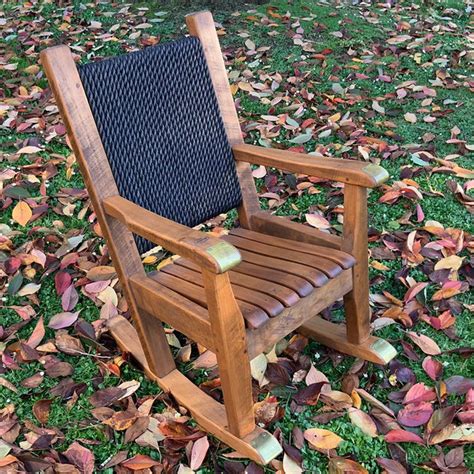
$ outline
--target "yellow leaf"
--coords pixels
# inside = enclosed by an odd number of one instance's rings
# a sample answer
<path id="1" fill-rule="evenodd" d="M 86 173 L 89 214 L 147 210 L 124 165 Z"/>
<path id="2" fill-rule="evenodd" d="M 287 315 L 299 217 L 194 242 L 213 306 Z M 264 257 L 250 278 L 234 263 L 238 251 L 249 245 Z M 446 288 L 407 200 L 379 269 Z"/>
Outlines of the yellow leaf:
<path id="1" fill-rule="evenodd" d="M 153 264 L 157 261 L 157 257 L 154 255 L 149 255 L 144 258 L 142 262 L 144 264 Z"/>
<path id="2" fill-rule="evenodd" d="M 32 213 L 31 209 L 27 203 L 23 201 L 19 201 L 13 210 L 12 217 L 16 222 L 22 226 L 25 226 L 31 217 L 32 217 Z"/>
<path id="3" fill-rule="evenodd" d="M 380 262 L 378 261 L 372 261 L 370 265 L 372 267 L 377 270 L 382 271 L 390 270 L 388 269 L 390 268 Z"/>
<path id="4" fill-rule="evenodd" d="M 451 256 L 443 258 L 436 263 L 434 268 L 435 270 L 446 269 L 459 270 L 463 262 L 464 258 L 455 255 L 451 255 Z"/>
<path id="5" fill-rule="evenodd" d="M 328 450 L 337 448 L 342 441 L 345 441 L 341 437 L 330 431 L 325 429 L 313 428 L 305 430 L 304 435 L 305 439 L 308 441 L 311 447 L 322 450 Z"/>

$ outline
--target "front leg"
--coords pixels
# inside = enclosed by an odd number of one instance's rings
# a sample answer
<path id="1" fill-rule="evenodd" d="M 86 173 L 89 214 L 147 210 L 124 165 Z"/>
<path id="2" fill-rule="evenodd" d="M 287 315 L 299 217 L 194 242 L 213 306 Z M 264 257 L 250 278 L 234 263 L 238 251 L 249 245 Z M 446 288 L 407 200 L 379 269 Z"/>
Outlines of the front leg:
<path id="1" fill-rule="evenodd" d="M 352 269 L 353 275 L 353 290 L 344 296 L 344 302 L 347 331 L 347 339 L 350 343 L 361 344 L 369 337 L 370 328 L 369 288 L 368 265 L 368 244 L 367 191 L 364 187 L 346 184 L 344 188 L 344 214 L 343 237 L 341 249 L 354 257 L 356 262 Z"/>

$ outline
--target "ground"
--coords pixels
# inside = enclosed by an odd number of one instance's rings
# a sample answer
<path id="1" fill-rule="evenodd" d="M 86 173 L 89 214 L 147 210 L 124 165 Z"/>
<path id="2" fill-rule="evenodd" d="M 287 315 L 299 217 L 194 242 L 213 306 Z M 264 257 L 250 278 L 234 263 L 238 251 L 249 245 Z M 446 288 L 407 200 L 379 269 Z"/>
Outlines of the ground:
<path id="1" fill-rule="evenodd" d="M 126 472 L 139 470 L 195 472 L 261 472 L 325 472 L 338 461 L 350 472 L 465 472 L 474 468 L 473 433 L 474 392 L 472 351 L 473 269 L 473 88 L 472 67 L 474 34 L 470 8 L 460 0 L 353 5 L 349 2 L 297 1 L 262 4 L 199 2 L 74 3 L 61 6 L 51 2 L 7 2 L 0 14 L 2 98 L 0 136 L 0 204 L 0 312 L 0 469 L 22 468 L 30 473 L 59 463 L 68 472 Z M 285 455 L 264 469 L 229 455 L 230 450 L 204 433 L 122 353 L 105 329 L 108 317 L 128 313 L 63 126 L 39 61 L 39 51 L 50 45 L 67 43 L 82 63 L 169 41 L 184 33 L 184 14 L 207 6 L 213 10 L 246 143 L 379 163 L 391 173 L 388 183 L 369 194 L 371 297 L 374 333 L 393 343 L 400 354 L 387 368 L 361 362 L 295 336 L 278 345 L 276 353 L 265 358 L 267 384 L 255 382 L 258 421 L 284 443 Z M 342 190 L 339 184 L 257 167 L 254 172 L 263 207 L 334 234 L 342 229 Z M 191 342 L 169 329 L 169 340 L 184 372 L 216 396 L 220 396 L 217 374 Z M 215 231 L 237 225 L 234 211 L 207 226 Z M 338 303 L 323 315 L 335 321 L 344 315 Z M 159 267 L 163 252 L 143 259 L 148 268 Z M 329 429 L 330 448 L 313 435 Z M 326 377 L 333 391 L 318 392 Z"/>

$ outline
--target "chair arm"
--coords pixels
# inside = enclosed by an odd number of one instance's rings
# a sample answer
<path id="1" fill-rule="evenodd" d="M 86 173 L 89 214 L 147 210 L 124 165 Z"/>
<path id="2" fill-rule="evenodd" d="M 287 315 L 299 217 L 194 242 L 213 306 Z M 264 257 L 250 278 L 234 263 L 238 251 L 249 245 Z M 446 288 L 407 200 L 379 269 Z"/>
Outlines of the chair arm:
<path id="1" fill-rule="evenodd" d="M 380 166 L 351 160 L 334 158 L 325 158 L 283 150 L 267 148 L 245 144 L 234 145 L 232 149 L 236 160 L 254 164 L 272 167 L 289 171 L 327 179 L 369 188 L 376 187 L 386 181 L 389 176 L 386 170 Z"/>
<path id="2" fill-rule="evenodd" d="M 183 257 L 190 259 L 202 268 L 217 274 L 223 273 L 240 263 L 241 256 L 238 250 L 231 244 L 214 236 L 188 227 L 158 215 L 118 195 L 104 199 L 103 206 L 106 214 L 118 220 L 128 227 L 130 231 L 141 236 L 166 249 Z"/>

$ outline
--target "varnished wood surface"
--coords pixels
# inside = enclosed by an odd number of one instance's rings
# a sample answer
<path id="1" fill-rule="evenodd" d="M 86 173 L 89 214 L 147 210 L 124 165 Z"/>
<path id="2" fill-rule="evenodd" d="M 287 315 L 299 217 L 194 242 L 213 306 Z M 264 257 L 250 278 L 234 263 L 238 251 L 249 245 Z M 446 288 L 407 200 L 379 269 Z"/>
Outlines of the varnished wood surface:
<path id="1" fill-rule="evenodd" d="M 188 227 L 153 213 L 120 196 L 116 195 L 108 198 L 103 201 L 104 208 L 107 213 L 127 226 L 129 230 L 159 245 L 172 252 L 193 260 L 201 266 L 215 273 L 223 272 L 222 265 L 211 250 L 218 245 L 224 246 L 229 259 L 235 264 L 240 262 L 239 252 L 230 245 L 226 245 L 223 241 L 209 233 L 205 233 Z"/>
<path id="2" fill-rule="evenodd" d="M 333 303 L 338 299 L 342 298 L 352 287 L 352 279 L 351 270 L 345 270 L 334 279 L 329 280 L 327 284 L 320 288 L 315 289 L 311 294 L 306 297 L 301 299 L 299 303 L 291 308 L 287 308 L 280 316 L 269 320 L 260 328 L 247 330 L 247 336 L 249 355 L 251 359 L 255 357 L 264 351 L 269 349 L 280 340 L 291 332 L 295 330 L 305 322 Z"/>
<path id="3" fill-rule="evenodd" d="M 204 308 L 208 308 L 205 291 L 202 287 L 161 271 L 149 273 L 149 277 L 163 286 L 191 300 Z M 245 320 L 250 327 L 258 327 L 264 324 L 269 318 L 268 314 L 261 308 L 245 301 L 239 300 L 238 303 L 241 312 Z"/>
<path id="4" fill-rule="evenodd" d="M 267 244 L 276 247 L 284 249 L 290 249 L 298 252 L 325 258 L 330 261 L 334 262 L 342 268 L 345 269 L 351 268 L 355 263 L 355 259 L 351 254 L 334 249 L 328 251 L 327 247 L 320 246 L 277 237 L 259 232 L 256 232 L 241 228 L 235 228 L 230 231 L 230 235 L 233 235 L 254 241 Z"/>
<path id="5" fill-rule="evenodd" d="M 279 300 L 265 293 L 261 292 L 259 288 L 252 289 L 233 284 L 231 279 L 232 288 L 235 296 L 238 301 L 245 301 L 258 307 L 267 313 L 270 318 L 278 315 L 283 311 L 284 307 Z M 201 272 L 194 271 L 179 265 L 170 264 L 164 267 L 159 271 L 169 274 L 203 288 L 204 284 Z"/>
<path id="6" fill-rule="evenodd" d="M 344 189 L 344 217 L 342 250 L 352 254 L 356 260 L 353 270 L 353 290 L 344 297 L 345 314 L 347 327 L 347 338 L 349 342 L 357 344 L 363 342 L 368 338 L 370 329 L 369 286 L 368 263 L 368 225 L 367 202 L 367 190 L 363 187 L 346 185 Z"/>
<path id="7" fill-rule="evenodd" d="M 236 160 L 254 164 L 261 165 L 336 181 L 370 188 L 378 186 L 388 179 L 388 174 L 382 167 L 365 163 L 359 161 L 324 157 L 324 158 L 306 154 L 295 153 L 290 151 L 284 150 L 266 148 L 247 144 L 237 144 L 233 146 L 233 150 Z"/>
<path id="8" fill-rule="evenodd" d="M 320 287 L 328 282 L 328 277 L 321 271 L 305 265 L 298 263 L 286 261 L 278 258 L 260 254 L 241 249 L 240 251 L 243 261 L 274 270 L 283 270 L 287 273 L 304 278 L 314 286 L 316 287 Z"/>
<path id="9" fill-rule="evenodd" d="M 287 262 L 295 262 L 312 268 L 322 272 L 329 278 L 333 278 L 342 272 L 342 268 L 336 263 L 324 257 L 306 254 L 287 248 L 277 247 L 256 241 L 247 239 L 236 235 L 228 235 L 221 237 L 225 240 L 241 250 L 245 250 L 262 255 L 272 257 L 276 255 L 281 260 L 283 265 Z"/>
<path id="10" fill-rule="evenodd" d="M 210 350 L 214 349 L 214 341 L 212 337 L 207 309 L 191 300 L 188 295 L 183 295 L 165 286 L 160 284 L 147 276 L 138 275 L 130 277 L 130 285 L 138 306 L 158 320 L 165 322 L 180 332 L 186 335 Z"/>
<path id="11" fill-rule="evenodd" d="M 297 293 L 289 287 L 273 282 L 271 278 L 260 278 L 250 271 L 250 274 L 241 273 L 231 270 L 229 274 L 232 285 L 259 291 L 276 299 L 281 302 L 284 306 L 288 307 L 298 303 L 299 297 Z M 197 272 L 200 272 L 200 268 L 187 259 L 180 258 L 174 261 L 175 264 L 188 268 Z M 283 280 L 287 275 L 283 274 Z"/>
<path id="12" fill-rule="evenodd" d="M 172 393 L 179 404 L 187 408 L 198 424 L 205 430 L 217 437 L 244 456 L 258 463 L 265 464 L 278 455 L 282 450 L 277 441 L 257 425 L 254 430 L 244 437 L 236 436 L 229 431 L 228 421 L 224 406 L 198 388 L 193 383 L 177 370 L 174 370 L 162 378 L 157 377 L 150 368 L 135 330 L 132 325 L 121 316 L 118 316 L 109 321 L 109 329 L 123 351 L 130 353 L 142 366 L 147 377 L 157 382 L 163 391 Z M 265 444 L 265 450 L 256 448 L 255 440 L 263 436 L 269 436 L 268 441 L 273 445 Z"/>
<path id="13" fill-rule="evenodd" d="M 219 275 L 203 270 L 203 276 L 212 334 L 214 338 L 216 349 L 216 355 L 230 433 L 243 438 L 255 429 L 255 420 L 253 410 L 252 382 L 244 322 L 242 315 L 233 293 L 228 273 Z"/>
<path id="14" fill-rule="evenodd" d="M 299 242 L 335 249 L 340 249 L 342 240 L 341 237 L 324 232 L 306 225 L 301 224 L 290 220 L 289 218 L 276 216 L 267 211 L 263 210 L 252 215 L 251 220 L 251 229 L 259 233 Z"/>

